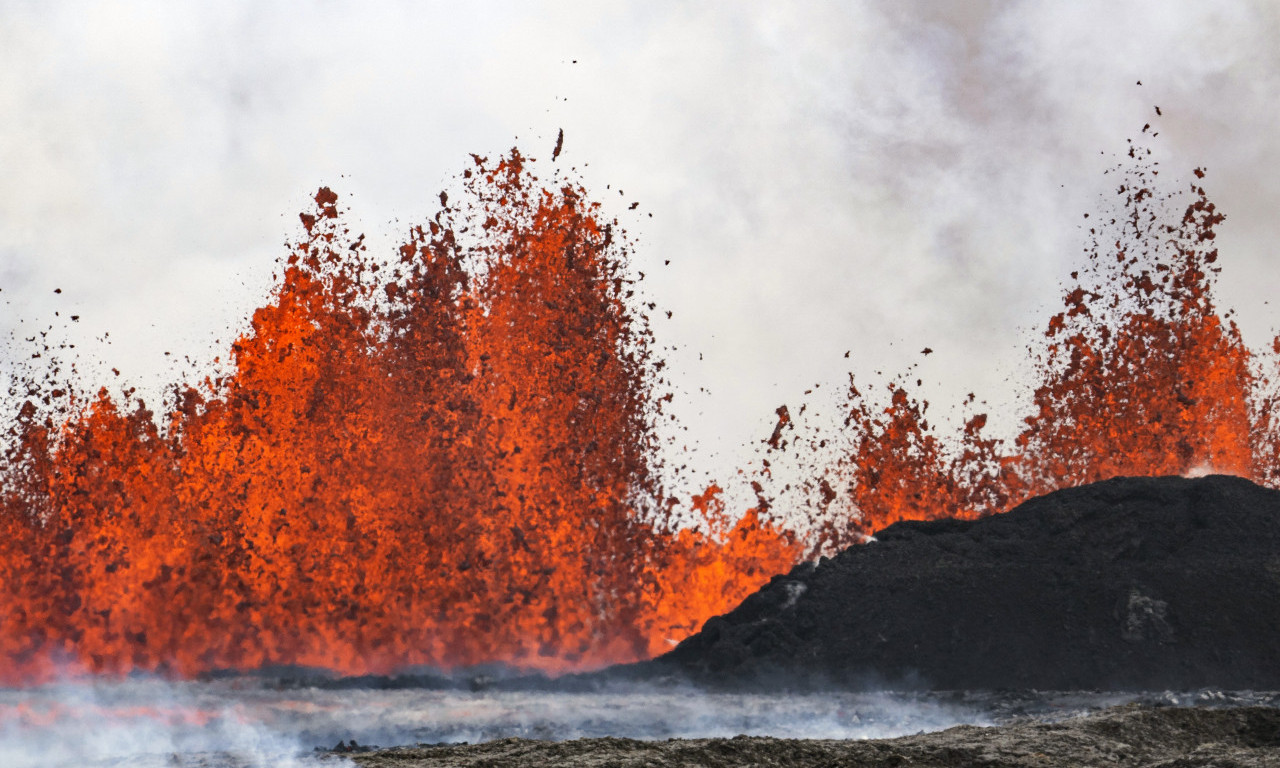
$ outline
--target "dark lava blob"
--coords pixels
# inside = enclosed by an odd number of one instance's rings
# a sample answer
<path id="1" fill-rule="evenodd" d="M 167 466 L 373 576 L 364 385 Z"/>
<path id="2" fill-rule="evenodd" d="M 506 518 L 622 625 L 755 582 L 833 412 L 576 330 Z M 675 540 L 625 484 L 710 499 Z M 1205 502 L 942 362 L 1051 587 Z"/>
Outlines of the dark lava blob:
<path id="1" fill-rule="evenodd" d="M 676 672 L 709 687 L 902 685 L 936 689 L 1193 689 L 1197 688 L 1268 689 L 1280 687 L 1280 493 L 1232 476 L 1117 478 L 1036 497 L 1007 513 L 971 521 L 949 520 L 898 522 L 877 533 L 874 541 L 777 577 L 727 615 L 715 618 L 646 671 Z"/>

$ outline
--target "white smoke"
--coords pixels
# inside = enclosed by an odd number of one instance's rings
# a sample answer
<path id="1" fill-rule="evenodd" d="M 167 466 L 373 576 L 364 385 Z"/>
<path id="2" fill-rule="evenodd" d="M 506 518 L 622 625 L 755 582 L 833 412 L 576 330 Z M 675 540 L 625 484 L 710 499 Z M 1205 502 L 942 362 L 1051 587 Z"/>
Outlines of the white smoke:
<path id="1" fill-rule="evenodd" d="M 741 734 L 797 738 L 883 738 L 961 725 L 991 723 L 984 707 L 927 695 L 880 693 L 764 694 L 712 694 L 684 688 L 635 687 L 595 693 L 428 690 L 325 689 L 280 686 L 254 679 L 197 682 L 137 680 L 69 683 L 22 690 L 0 690 L 0 750 L 5 768 L 199 766 L 223 768 L 338 766 L 349 764 L 339 756 L 313 752 L 353 740 L 362 745 L 477 742 L 509 737 L 555 740 L 608 736 L 644 739 L 727 737 Z"/>
<path id="2" fill-rule="evenodd" d="M 908 692 L 712 693 L 674 685 L 630 685 L 589 692 L 348 687 L 314 687 L 272 679 L 247 677 L 210 681 L 171 682 L 149 679 L 83 681 L 26 689 L 0 689 L 0 766 L 11 768 L 343 768 L 352 762 L 328 750 L 340 744 L 368 746 L 474 743 L 512 737 L 555 741 L 599 737 L 646 739 L 729 738 L 740 735 L 817 739 L 878 739 L 941 730 L 963 724 L 987 726 L 1029 719 L 1052 722 L 1133 701 L 1210 705 L 1277 705 L 1277 694 L 1206 692 L 1146 694 L 1095 692 Z"/>
<path id="3" fill-rule="evenodd" d="M 134 768 L 189 766 L 225 766 L 229 768 L 304 768 L 320 764 L 310 753 L 314 745 L 304 743 L 298 730 L 280 726 L 294 713 L 308 709 L 306 703 L 228 686 L 137 679 L 117 682 L 95 681 L 56 684 L 29 689 L 0 689 L 0 763 L 7 768 L 90 768 L 94 766 L 127 766 Z M 351 763 L 329 755 L 323 765 L 331 768 Z"/>
<path id="4" fill-rule="evenodd" d="M 1209 192 L 1230 217 L 1221 234 L 1223 306 L 1234 306 L 1249 343 L 1268 341 L 1279 316 L 1265 302 L 1280 265 L 1272 256 L 1280 194 L 1280 146 L 1272 140 L 1280 81 L 1280 6 L 1266 0 L 1036 3 L 890 1 L 699 4 L 659 2 L 453 3 L 253 2 L 170 4 L 138 1 L 38 3 L 0 1 L 0 290 L 0 328 L 27 338 L 60 312 L 81 315 L 72 339 L 116 368 L 149 395 L 166 390 L 171 359 L 222 355 L 270 286 L 270 264 L 312 190 L 329 183 L 363 216 L 375 249 L 432 213 L 433 193 L 476 152 L 492 155 L 516 141 L 545 160 L 561 127 L 567 137 L 564 157 L 636 235 L 651 295 L 675 317 L 658 325 L 662 342 L 680 345 L 667 371 L 690 396 L 673 404 L 700 453 L 696 463 L 725 478 L 748 462 L 738 447 L 767 436 L 773 409 L 816 382 L 841 382 L 846 372 L 902 371 L 926 344 L 936 350 L 921 371 L 940 410 L 972 390 L 998 403 L 1024 347 L 1020 329 L 1039 327 L 1082 247 L 1076 225 L 1107 187 L 1099 173 L 1143 122 L 1157 122 L 1172 174 L 1207 165 Z M 108 331 L 115 346 L 105 350 L 93 340 Z"/>

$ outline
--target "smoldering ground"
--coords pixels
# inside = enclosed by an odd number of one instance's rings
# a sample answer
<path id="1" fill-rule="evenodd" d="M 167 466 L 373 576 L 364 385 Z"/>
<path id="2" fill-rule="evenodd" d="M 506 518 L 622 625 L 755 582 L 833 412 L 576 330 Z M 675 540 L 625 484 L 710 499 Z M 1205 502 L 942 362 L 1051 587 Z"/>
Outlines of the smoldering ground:
<path id="1" fill-rule="evenodd" d="M 793 738 L 848 739 L 882 738 L 967 724 L 992 723 L 988 702 L 951 699 L 924 694 L 848 693 L 833 695 L 708 694 L 689 687 L 632 685 L 591 692 L 360 687 L 344 681 L 240 677 L 209 681 L 168 682 L 155 679 L 80 682 L 0 691 L 0 754 L 6 755 L 6 765 L 22 767 L 191 764 L 212 766 L 309 765 L 323 757 L 314 751 L 337 746 L 480 742 L 514 737 L 558 741 L 609 736 L 638 739 L 726 738 L 741 734 Z"/>
<path id="2" fill-rule="evenodd" d="M 956 727 L 942 732 L 884 740 L 784 740 L 741 736 L 733 739 L 648 742 L 620 739 L 592 739 L 567 743 L 535 742 L 513 739 L 470 747 L 423 747 L 395 750 L 358 757 L 356 762 L 365 766 L 524 766 L 528 765 L 593 766 L 777 765 L 796 766 L 945 766 L 949 768 L 1008 766 L 1072 766 L 1104 764 L 1122 766 L 1274 766 L 1280 739 L 1280 709 L 1256 707 L 1223 710 L 1132 707 L 1114 708 L 1100 714 L 1053 723 L 1027 721 L 995 728 Z"/>
<path id="3" fill-rule="evenodd" d="M 407 764 L 574 764 L 591 758 L 663 764 L 720 755 L 726 766 L 771 760 L 831 759 L 847 754 L 859 760 L 902 754 L 922 760 L 948 746 L 978 754 L 999 744 L 1077 744 L 1075 755 L 1116 753 L 1124 735 L 1100 736 L 1112 721 L 1143 731 L 1187 732 L 1168 742 L 1185 746 L 1240 722 L 1237 741 L 1262 740 L 1270 718 L 1249 708 L 1276 707 L 1280 694 L 1220 692 L 1137 694 L 1090 692 L 835 692 L 800 694 L 716 694 L 681 685 L 612 685 L 593 691 L 566 691 L 547 686 L 517 690 L 521 684 L 476 691 L 460 687 L 373 687 L 366 681 L 248 677 L 172 683 L 153 679 L 67 683 L 31 689 L 0 691 L 0 752 L 14 768 L 196 766 L 203 768 L 288 767 Z M 1202 722 L 1194 716 L 1173 722 L 1130 717 L 1134 712 L 1177 711 L 1189 705 L 1201 710 L 1222 709 L 1243 714 Z M 1136 707 L 1123 717 L 1099 712 L 1121 705 Z M 907 743 L 882 741 L 909 736 Z"/>

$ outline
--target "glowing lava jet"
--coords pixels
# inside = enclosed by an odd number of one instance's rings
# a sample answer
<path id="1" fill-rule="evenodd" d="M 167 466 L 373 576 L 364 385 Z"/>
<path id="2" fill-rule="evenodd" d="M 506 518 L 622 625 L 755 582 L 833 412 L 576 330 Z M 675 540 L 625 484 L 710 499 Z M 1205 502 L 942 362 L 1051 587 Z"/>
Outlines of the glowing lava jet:
<path id="1" fill-rule="evenodd" d="M 1011 442 L 986 435 L 986 414 L 970 414 L 954 436 L 941 435 L 925 416 L 928 406 L 895 380 L 882 407 L 850 383 L 842 428 L 819 436 L 782 409 L 768 450 L 800 459 L 790 496 L 766 475 L 755 484 L 762 504 L 741 516 L 726 508 L 716 485 L 690 500 L 700 526 L 676 530 L 663 486 L 655 426 L 666 398 L 645 315 L 637 309 L 625 240 L 576 183 L 540 181 L 517 150 L 493 163 L 479 157 L 431 220 L 412 229 L 391 261 L 375 257 L 343 225 L 336 194 L 322 188 L 302 220 L 305 234 L 281 264 L 278 286 L 234 346 L 226 374 L 178 387 L 161 415 L 127 393 L 85 396 L 51 369 L 20 384 L 0 485 L 0 683 L 29 683 L 69 672 L 157 671 L 177 675 L 278 664 L 318 666 L 349 674 L 498 662 L 547 671 L 582 669 L 659 654 L 805 556 L 846 546 L 897 520 L 989 514 L 1051 489 L 1119 475 L 1182 474 L 1212 469 L 1280 483 L 1280 443 L 1272 384 L 1236 329 L 1213 305 L 1215 228 L 1223 219 L 1200 186 L 1161 195 L 1140 149 L 1123 174 L 1113 215 L 1104 216 L 1036 355 L 1031 412 Z M 796 535 L 780 530 L 767 499 L 807 515 Z"/>
<path id="2" fill-rule="evenodd" d="M 834 436 L 803 427 L 791 437 L 791 453 L 809 464 L 798 502 L 815 522 L 816 550 L 847 546 L 899 519 L 968 518 L 1005 510 L 1029 497 L 1065 487 L 1126 475 L 1236 474 L 1275 487 L 1280 478 L 1280 436 L 1274 419 L 1276 392 L 1263 367 L 1274 366 L 1274 358 L 1250 352 L 1232 320 L 1217 313 L 1211 292 L 1218 272 L 1215 228 L 1225 220 L 1197 180 L 1181 190 L 1158 192 L 1149 150 L 1135 146 L 1115 173 L 1122 176 L 1111 211 L 1090 229 L 1083 269 L 1073 273 L 1060 312 L 1051 317 L 1033 357 L 1037 379 L 1030 400 L 1034 409 L 1010 444 L 985 434 L 986 414 L 970 414 L 957 435 L 941 435 L 925 417 L 929 404 L 914 398 L 900 380 L 889 383 L 889 404 L 878 408 L 851 381 L 845 406 L 844 429 Z"/>
<path id="3" fill-rule="evenodd" d="M 579 186 L 541 184 L 520 152 L 492 163 L 478 157 L 461 180 L 463 199 L 412 230 L 392 263 L 377 259 L 343 226 L 336 193 L 322 188 L 302 220 L 306 234 L 289 252 L 273 295 L 232 348 L 233 369 L 224 376 L 178 387 L 166 413 L 156 415 L 128 395 L 84 397 L 70 385 L 34 380 L 12 428 L 0 518 L 0 681 L 30 683 L 67 670 L 118 673 L 148 669 L 186 676 L 216 668 L 250 669 L 270 664 L 316 665 L 349 674 L 491 662 L 554 671 L 646 658 L 725 610 L 798 557 L 798 545 L 750 514 L 733 526 L 716 517 L 714 530 L 672 532 L 664 516 L 670 506 L 657 481 L 655 423 L 662 405 L 646 319 L 635 310 L 626 247 Z M 696 502 L 705 512 L 715 489 Z"/>

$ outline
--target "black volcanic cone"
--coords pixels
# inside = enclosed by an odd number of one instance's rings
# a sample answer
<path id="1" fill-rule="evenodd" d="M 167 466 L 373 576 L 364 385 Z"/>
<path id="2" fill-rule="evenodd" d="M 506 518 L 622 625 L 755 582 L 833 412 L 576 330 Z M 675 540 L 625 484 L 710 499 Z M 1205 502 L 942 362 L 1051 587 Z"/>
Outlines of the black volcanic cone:
<path id="1" fill-rule="evenodd" d="M 894 685 L 942 689 L 1258 689 L 1280 689 L 1280 493 L 1232 476 L 1120 478 L 1033 498 L 1008 513 L 974 521 L 899 522 L 877 533 L 874 541 L 777 577 L 727 615 L 710 619 L 700 632 L 650 664 L 648 672 L 677 673 L 703 685 L 729 688 Z"/>

